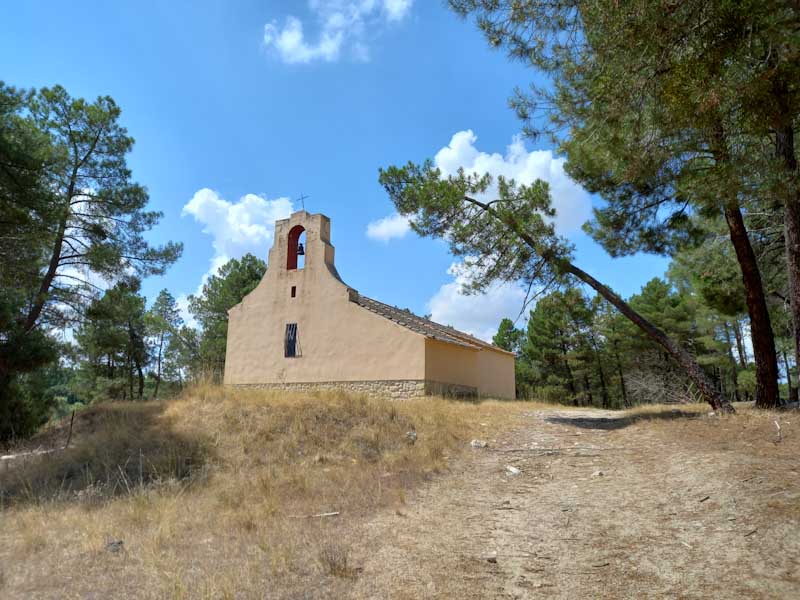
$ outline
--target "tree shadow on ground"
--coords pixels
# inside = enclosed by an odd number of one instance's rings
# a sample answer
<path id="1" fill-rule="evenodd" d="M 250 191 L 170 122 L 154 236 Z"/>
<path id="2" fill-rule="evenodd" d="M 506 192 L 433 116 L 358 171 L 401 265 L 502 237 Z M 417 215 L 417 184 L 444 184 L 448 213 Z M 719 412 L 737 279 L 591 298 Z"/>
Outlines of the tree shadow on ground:
<path id="1" fill-rule="evenodd" d="M 565 415 L 551 416 L 544 419 L 548 423 L 565 425 L 583 429 L 602 430 L 618 430 L 642 421 L 665 421 L 683 419 L 699 419 L 703 413 L 691 412 L 672 409 L 655 412 L 647 412 L 631 414 L 622 414 L 618 417 L 594 417 L 583 415 L 573 417 Z"/>
<path id="2" fill-rule="evenodd" d="M 0 506 L 58 501 L 77 501 L 94 503 L 156 485 L 177 482 L 188 484 L 196 481 L 211 458 L 212 445 L 206 437 L 195 433 L 177 431 L 173 419 L 163 414 L 168 404 L 163 402 L 124 403 L 119 402 L 97 405 L 76 414 L 69 448 L 62 447 L 68 437 L 69 418 L 36 436 L 26 444 L 29 448 L 38 445 L 49 448 L 45 453 L 27 455 L 4 462 L 0 469 Z"/>

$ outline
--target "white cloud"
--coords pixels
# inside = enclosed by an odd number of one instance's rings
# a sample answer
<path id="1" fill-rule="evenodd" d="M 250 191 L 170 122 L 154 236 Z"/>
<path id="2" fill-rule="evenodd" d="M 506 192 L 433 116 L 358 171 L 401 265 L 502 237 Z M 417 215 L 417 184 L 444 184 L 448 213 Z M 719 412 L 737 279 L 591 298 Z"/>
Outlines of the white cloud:
<path id="1" fill-rule="evenodd" d="M 288 218 L 293 210 L 291 199 L 284 197 L 271 200 L 257 194 L 247 194 L 234 203 L 224 199 L 215 191 L 208 188 L 204 188 L 197 191 L 183 208 L 182 215 L 192 215 L 195 221 L 203 225 L 203 232 L 211 236 L 214 254 L 210 261 L 209 269 L 200 282 L 198 292 L 207 279 L 229 260 L 250 253 L 265 259 L 274 236 L 274 224 L 276 220 Z"/>
<path id="2" fill-rule="evenodd" d="M 367 237 L 373 240 L 387 242 L 392 239 L 399 239 L 404 237 L 410 230 L 409 222 L 407 218 L 395 213 L 391 215 L 369 223 L 366 232 Z"/>
<path id="3" fill-rule="evenodd" d="M 389 20 L 402 20 L 410 10 L 414 0 L 383 0 L 383 9 L 386 15 Z"/>
<path id="4" fill-rule="evenodd" d="M 441 286 L 427 304 L 432 320 L 458 329 L 490 342 L 497 330 L 501 320 L 506 317 L 514 319 L 519 313 L 525 301 L 525 291 L 516 283 L 498 283 L 481 295 L 467 295 L 462 292 L 463 285 L 468 282 L 463 263 L 453 263 L 448 270 L 448 274 L 452 276 L 453 280 Z"/>
<path id="5" fill-rule="evenodd" d="M 313 45 L 309 45 L 305 40 L 302 21 L 290 15 L 286 20 L 284 27 L 280 31 L 274 23 L 265 25 L 264 32 L 264 43 L 268 46 L 274 46 L 283 61 L 290 64 L 297 63 L 307 63 L 319 59 L 329 62 L 338 59 L 343 41 L 344 32 L 340 30 L 323 30 L 319 41 Z"/>
<path id="6" fill-rule="evenodd" d="M 501 175 L 520 184 L 530 184 L 539 179 L 549 182 L 553 206 L 557 212 L 555 223 L 560 233 L 565 234 L 578 230 L 591 214 L 591 202 L 589 194 L 566 174 L 564 170 L 565 158 L 555 158 L 552 151 L 548 150 L 527 151 L 521 137 L 515 136 L 503 155 L 496 153 L 491 154 L 481 151 L 476 147 L 477 137 L 472 130 L 464 130 L 453 135 L 448 145 L 437 152 L 434 159 L 435 164 L 445 176 L 455 174 L 461 166 L 468 172 L 474 172 L 480 175 L 488 173 L 495 177 Z"/>
<path id="7" fill-rule="evenodd" d="M 414 0 L 309 0 L 309 8 L 320 28 L 317 41 L 309 41 L 306 36 L 303 22 L 294 15 L 287 16 L 282 27 L 274 20 L 264 26 L 263 42 L 266 47 L 274 50 L 282 61 L 289 64 L 306 64 L 318 60 L 329 62 L 337 61 L 345 50 L 356 60 L 369 61 L 368 37 L 374 37 L 375 32 L 385 23 L 399 22 L 408 14 Z"/>

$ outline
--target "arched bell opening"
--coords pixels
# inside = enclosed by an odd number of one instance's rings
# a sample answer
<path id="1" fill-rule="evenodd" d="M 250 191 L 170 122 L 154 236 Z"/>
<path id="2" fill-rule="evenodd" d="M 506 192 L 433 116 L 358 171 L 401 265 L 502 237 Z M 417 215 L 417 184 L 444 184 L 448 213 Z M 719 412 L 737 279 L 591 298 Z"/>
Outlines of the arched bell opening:
<path id="1" fill-rule="evenodd" d="M 305 230 L 301 225 L 297 225 L 290 230 L 288 237 L 287 260 L 287 270 L 303 269 L 305 257 Z"/>

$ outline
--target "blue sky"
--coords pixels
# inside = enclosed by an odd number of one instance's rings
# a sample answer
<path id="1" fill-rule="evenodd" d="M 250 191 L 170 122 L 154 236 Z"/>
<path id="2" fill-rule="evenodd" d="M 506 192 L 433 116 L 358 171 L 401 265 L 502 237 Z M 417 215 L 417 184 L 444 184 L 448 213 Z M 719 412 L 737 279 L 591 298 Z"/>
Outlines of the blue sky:
<path id="1" fill-rule="evenodd" d="M 0 74 L 10 84 L 27 88 L 63 84 L 73 96 L 111 95 L 123 109 L 122 121 L 138 142 L 129 160 L 135 179 L 149 188 L 152 207 L 165 213 L 152 241 L 179 240 L 186 245 L 182 259 L 163 277 L 146 280 L 144 290 L 149 297 L 165 286 L 177 296 L 194 293 L 207 273 L 224 259 L 252 250 L 264 258 L 271 243 L 271 220 L 300 205 L 294 200 L 305 193 L 307 210 L 330 216 L 338 270 L 347 283 L 367 295 L 486 336 L 503 316 L 515 317 L 523 294 L 513 286 L 500 286 L 484 298 L 462 297 L 445 244 L 406 233 L 376 178 L 379 167 L 434 157 L 445 170 L 461 166 L 514 175 L 521 180 L 542 176 L 552 181 L 561 230 L 577 244 L 577 264 L 627 297 L 667 268 L 665 259 L 643 256 L 614 260 L 578 230 L 594 200 L 564 178 L 560 161 L 546 144 L 516 141 L 521 126 L 506 104 L 515 86 L 525 86 L 536 74 L 490 49 L 473 24 L 459 19 L 438 0 L 359 0 L 108 2 L 30 0 L 8 6 L 0 23 Z"/>

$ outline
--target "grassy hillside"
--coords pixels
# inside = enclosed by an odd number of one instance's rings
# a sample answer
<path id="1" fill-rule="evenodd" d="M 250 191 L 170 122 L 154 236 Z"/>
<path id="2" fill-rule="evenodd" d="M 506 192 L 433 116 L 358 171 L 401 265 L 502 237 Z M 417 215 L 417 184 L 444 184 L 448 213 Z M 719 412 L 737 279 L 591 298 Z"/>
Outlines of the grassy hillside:
<path id="1" fill-rule="evenodd" d="M 220 387 L 200 386 L 169 402 L 101 404 L 77 414 L 70 449 L 0 464 L 0 490 L 3 526 L 0 535 L 0 589 L 13 596 L 79 597 L 92 591 L 102 597 L 232 597 L 234 592 L 260 598 L 267 589 L 279 587 L 283 595 L 318 588 L 333 596 L 357 574 L 349 558 L 349 539 L 356 525 L 377 508 L 391 506 L 401 510 L 408 490 L 446 468 L 453 454 L 466 447 L 469 439 L 497 430 L 519 406 L 495 402 L 477 404 L 430 399 L 401 402 L 371 401 L 334 392 L 310 395 L 258 392 L 224 392 Z M 33 441 L 33 447 L 57 447 L 65 442 L 68 424 L 63 422 L 45 431 Z M 313 516 L 336 511 L 339 516 Z"/>
<path id="2" fill-rule="evenodd" d="M 696 586 L 711 586 L 704 566 L 710 556 L 725 555 L 723 567 L 734 573 L 741 563 L 764 567 L 748 575 L 755 591 L 796 585 L 796 572 L 784 567 L 797 555 L 797 456 L 800 449 L 794 414 L 758 411 L 741 404 L 736 415 L 709 417 L 705 405 L 651 406 L 620 412 L 560 408 L 523 402 L 461 402 L 432 398 L 398 402 L 369 400 L 340 393 L 298 394 L 230 391 L 202 385 L 169 402 L 99 404 L 77 414 L 70 448 L 61 451 L 68 434 L 68 420 L 53 425 L 17 451 L 56 449 L 0 462 L 0 598 L 258 598 L 425 597 L 430 581 L 457 597 L 494 597 L 514 578 L 512 560 L 531 560 L 532 544 L 554 564 L 527 574 L 556 582 L 563 597 L 597 596 L 591 585 L 638 582 L 631 572 L 644 573 L 679 596 Z M 575 581 L 575 565 L 594 565 L 599 555 L 609 556 L 607 579 Z M 504 567 L 480 558 L 489 550 L 500 551 Z M 489 440 L 489 449 L 468 451 L 472 438 Z M 671 575 L 687 571 L 687 587 L 673 586 Z M 518 465 L 522 474 L 508 475 L 508 465 Z M 663 556 L 654 563 L 651 549 L 658 547 Z M 755 556 L 774 557 L 762 566 Z M 411 493 L 433 478 L 420 495 Z"/>

